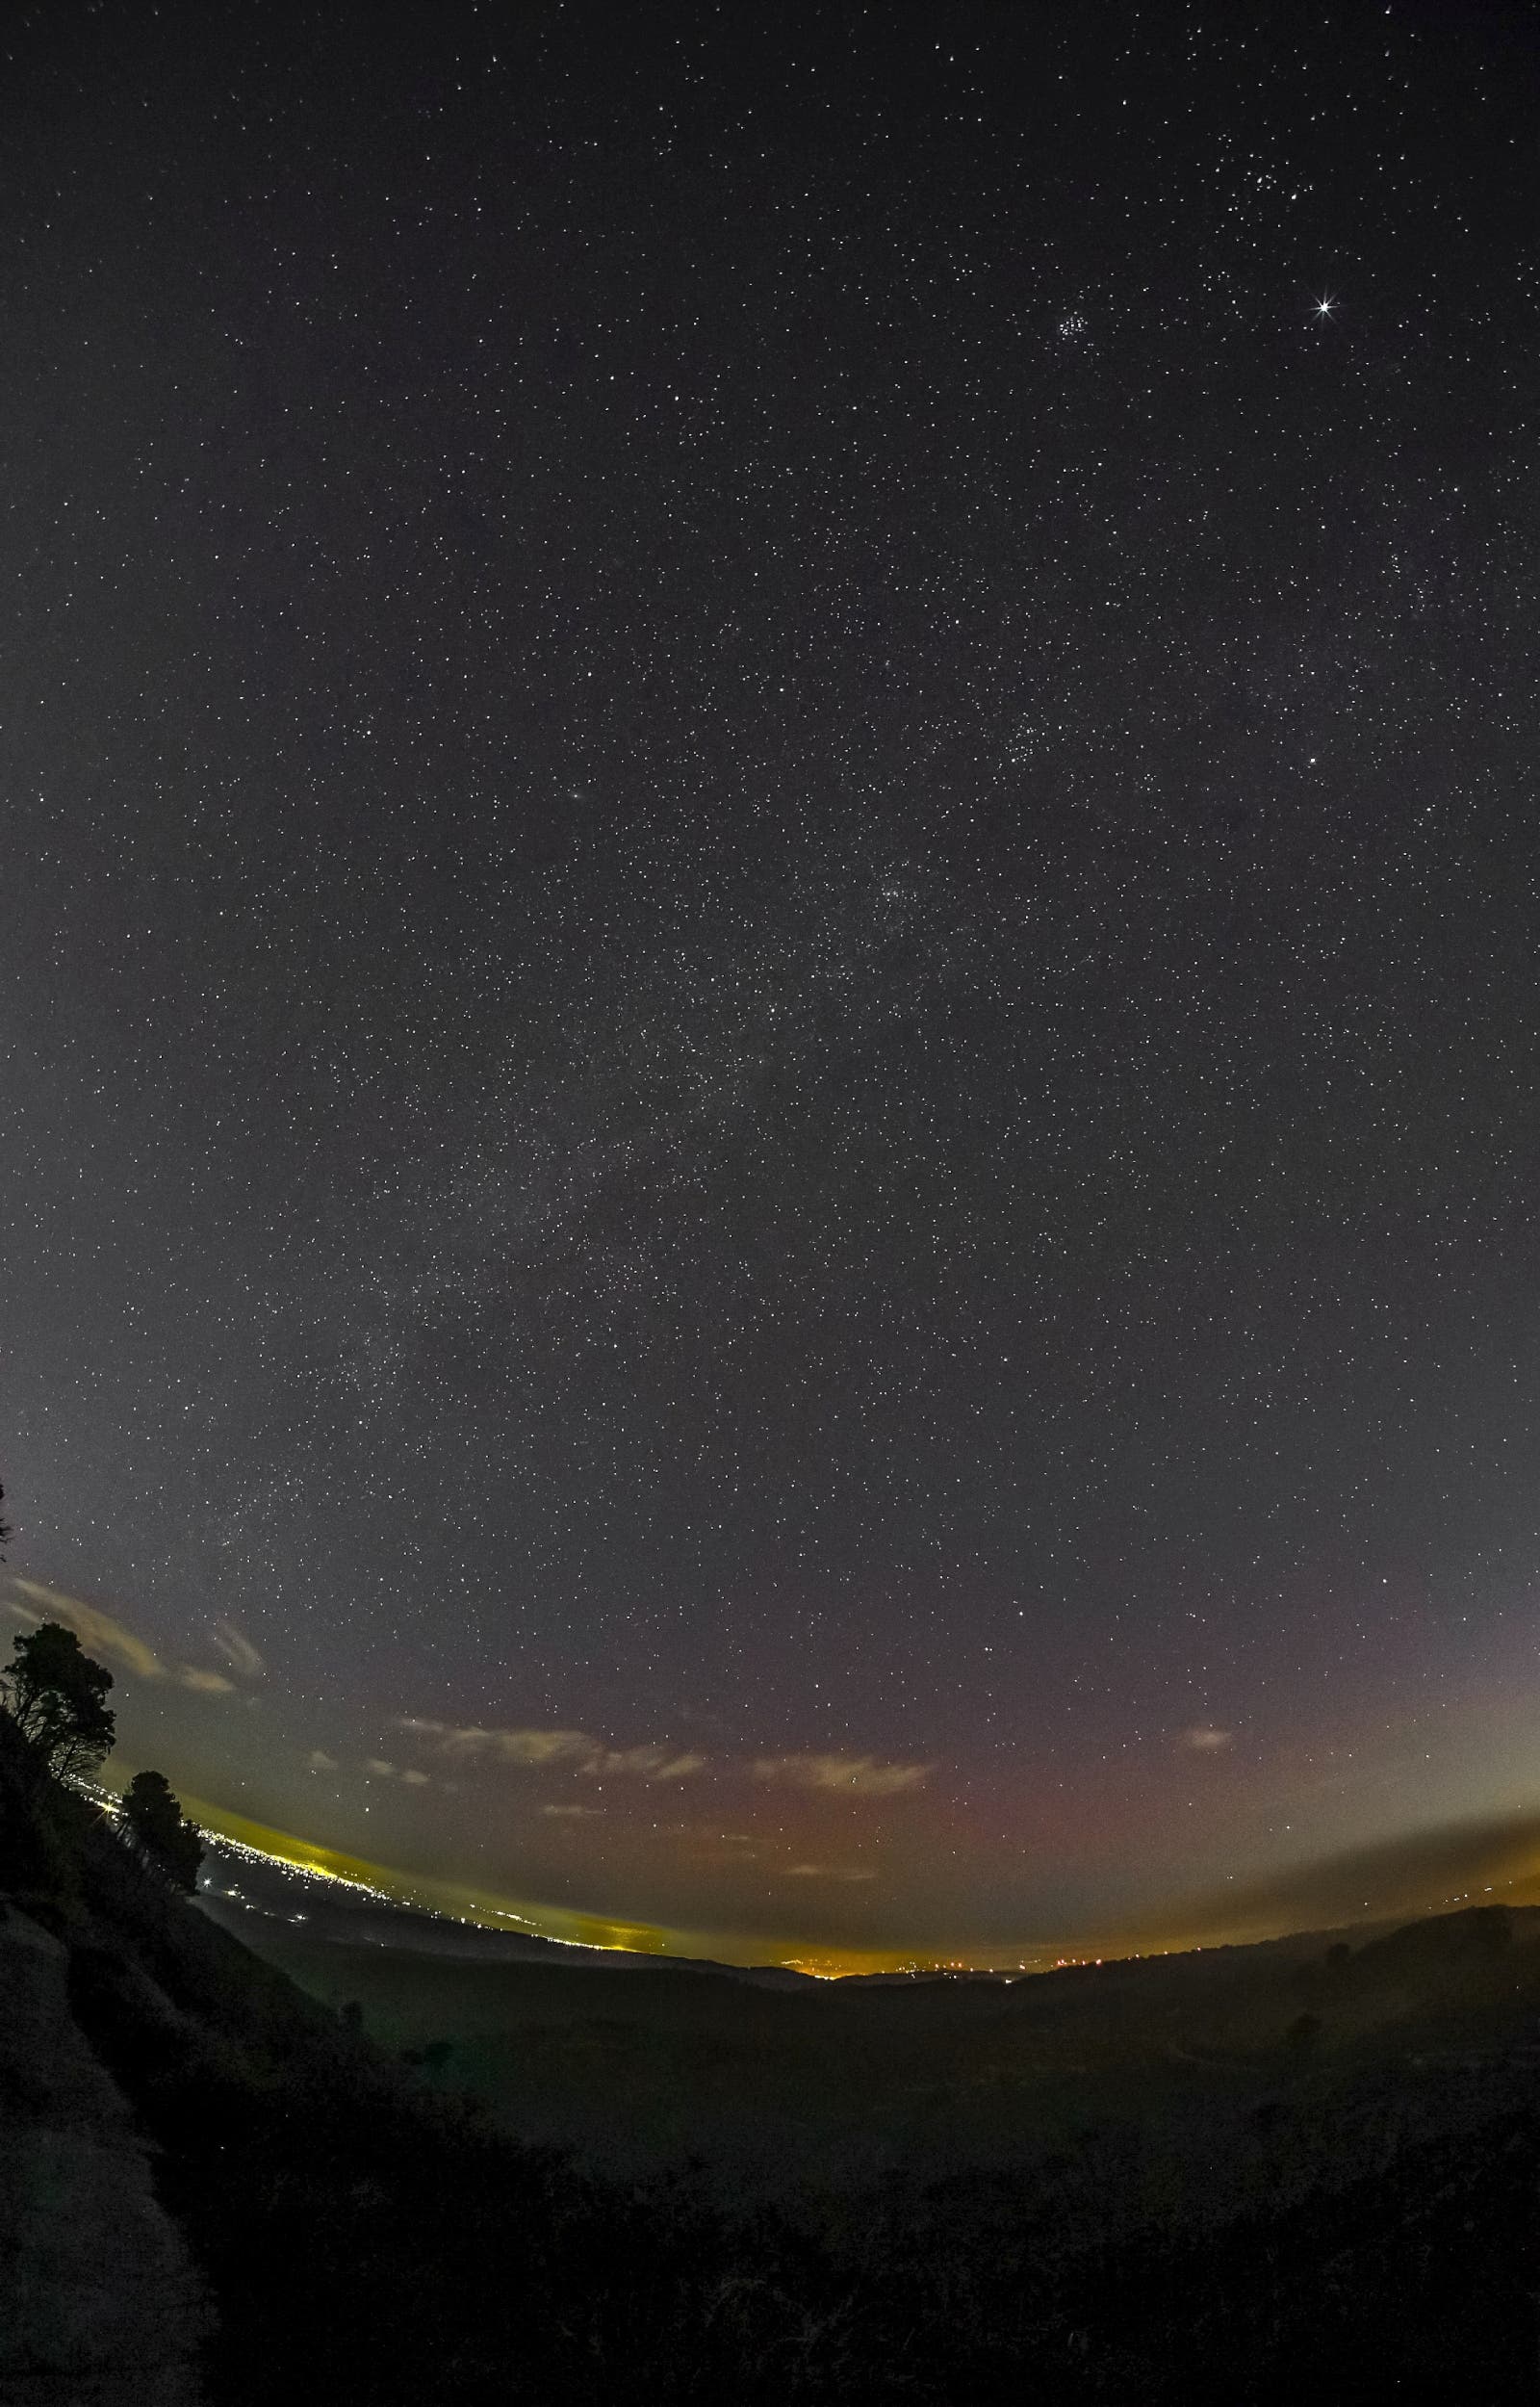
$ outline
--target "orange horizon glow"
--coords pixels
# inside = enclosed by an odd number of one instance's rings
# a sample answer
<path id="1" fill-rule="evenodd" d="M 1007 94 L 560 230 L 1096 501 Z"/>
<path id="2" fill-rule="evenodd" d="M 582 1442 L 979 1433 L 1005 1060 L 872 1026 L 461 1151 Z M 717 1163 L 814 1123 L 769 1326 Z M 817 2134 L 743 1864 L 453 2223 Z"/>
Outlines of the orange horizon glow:
<path id="1" fill-rule="evenodd" d="M 379 1900 L 490 1930 L 515 1930 L 563 1947 L 660 1957 L 710 1960 L 740 1968 L 772 1965 L 827 1980 L 868 1975 L 995 1974 L 1006 1979 L 1281 1939 L 1304 1931 L 1374 1927 L 1490 1902 L 1540 1903 L 1540 1851 L 1527 1843 L 1522 1867 L 1495 1879 L 1430 1895 L 1419 1902 L 1366 1899 L 1356 1914 L 1322 1922 L 1240 1913 L 1225 1927 L 1198 1908 L 1173 1909 L 1170 1921 L 1009 1950 L 944 1945 L 929 1952 L 907 1947 L 844 1949 L 774 1933 L 684 1929 L 506 1896 L 494 1890 L 385 1866 L 251 1820 L 207 1800 L 190 1797 L 185 1801 L 191 1817 L 215 1837 L 279 1866 L 323 1878 Z"/>

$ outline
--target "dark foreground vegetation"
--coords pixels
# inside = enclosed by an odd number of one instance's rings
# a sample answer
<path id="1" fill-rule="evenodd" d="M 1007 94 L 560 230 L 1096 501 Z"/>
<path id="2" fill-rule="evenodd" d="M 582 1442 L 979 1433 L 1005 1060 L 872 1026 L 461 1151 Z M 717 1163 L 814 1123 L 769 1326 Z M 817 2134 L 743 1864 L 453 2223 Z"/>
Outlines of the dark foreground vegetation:
<path id="1" fill-rule="evenodd" d="M 0 1892 L 66 1944 L 74 2015 L 158 2143 L 160 2190 L 205 2272 L 218 2322 L 204 2348 L 209 2398 L 221 2402 L 572 2400 L 1507 2401 L 1536 2393 L 1536 2062 L 1540 1953 L 1523 1917 L 1489 1908 L 1306 1960 L 1258 1951 L 996 1987 L 939 1985 L 773 1997 L 690 1976 L 561 1974 L 501 2046 L 537 2069 L 476 2099 L 452 2084 L 479 2059 L 464 2037 L 403 2046 L 377 1998 L 346 2019 L 214 1925 L 68 1790 L 35 1778 L 13 1726 L 0 1719 Z M 725 2128 L 761 2082 L 817 2169 L 809 2181 L 727 2185 L 654 2149 L 653 2171 L 621 2173 L 520 2137 L 518 2105 L 541 2066 L 559 2089 L 581 2064 L 596 2120 L 655 2115 L 657 2086 L 700 2080 Z M 970 2132 L 1005 2131 L 990 2153 L 935 2143 L 959 2114 Z M 877 2114 L 876 2146 L 839 2136 Z M 737 2010 L 752 2034 L 735 2054 L 728 2023 Z"/>

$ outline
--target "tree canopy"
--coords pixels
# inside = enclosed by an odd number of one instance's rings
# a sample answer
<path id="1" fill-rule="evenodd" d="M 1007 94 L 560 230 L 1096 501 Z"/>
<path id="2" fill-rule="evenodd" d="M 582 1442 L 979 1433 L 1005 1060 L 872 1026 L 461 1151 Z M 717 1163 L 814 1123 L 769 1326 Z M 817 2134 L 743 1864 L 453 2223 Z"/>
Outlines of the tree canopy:
<path id="1" fill-rule="evenodd" d="M 177 1885 L 192 1892 L 203 1855 L 200 1832 L 183 1815 L 179 1801 L 163 1773 L 148 1769 L 136 1774 L 123 1794 L 122 1814 L 125 1828 L 148 1860 Z"/>
<path id="2" fill-rule="evenodd" d="M 46 1621 L 14 1639 L 13 1664 L 0 1674 L 0 1683 L 10 1714 L 46 1769 L 61 1778 L 94 1773 L 113 1745 L 116 1723 L 104 1699 L 114 1684 L 111 1673 L 85 1654 L 75 1634 L 61 1624 Z"/>

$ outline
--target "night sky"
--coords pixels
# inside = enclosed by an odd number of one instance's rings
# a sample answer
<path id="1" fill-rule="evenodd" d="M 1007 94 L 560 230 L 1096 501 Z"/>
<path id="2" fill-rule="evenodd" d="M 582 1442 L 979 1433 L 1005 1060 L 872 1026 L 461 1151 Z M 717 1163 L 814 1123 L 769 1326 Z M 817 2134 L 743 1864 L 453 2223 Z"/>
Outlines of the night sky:
<path id="1" fill-rule="evenodd" d="M 4 65 L 0 824 L 0 1440 L 13 1619 L 63 1615 L 116 1671 L 120 1773 L 153 1761 L 198 1802 L 570 1931 L 557 1910 L 727 1955 L 986 1961 L 1304 1915 L 1463 1817 L 1498 1818 L 1508 1873 L 1540 1863 L 1540 859 L 1533 13 L 1487 4 L 948 8 L 81 11 L 49 3 L 11 17 Z"/>

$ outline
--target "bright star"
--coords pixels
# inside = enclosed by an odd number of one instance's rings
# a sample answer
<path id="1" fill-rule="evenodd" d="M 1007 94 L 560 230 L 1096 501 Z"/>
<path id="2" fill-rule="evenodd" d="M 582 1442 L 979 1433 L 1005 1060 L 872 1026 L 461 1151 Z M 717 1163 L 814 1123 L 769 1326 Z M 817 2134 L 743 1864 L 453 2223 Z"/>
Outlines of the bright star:
<path id="1" fill-rule="evenodd" d="M 1333 315 L 1336 305 L 1335 298 L 1325 295 L 1315 304 L 1314 315 L 1321 320 L 1328 319 Z"/>

